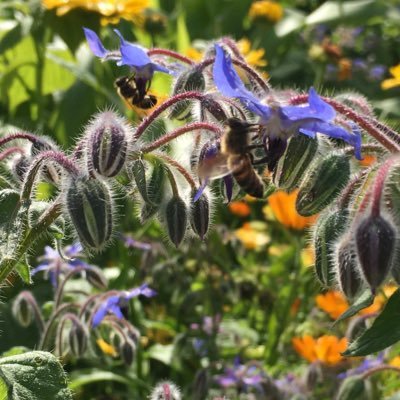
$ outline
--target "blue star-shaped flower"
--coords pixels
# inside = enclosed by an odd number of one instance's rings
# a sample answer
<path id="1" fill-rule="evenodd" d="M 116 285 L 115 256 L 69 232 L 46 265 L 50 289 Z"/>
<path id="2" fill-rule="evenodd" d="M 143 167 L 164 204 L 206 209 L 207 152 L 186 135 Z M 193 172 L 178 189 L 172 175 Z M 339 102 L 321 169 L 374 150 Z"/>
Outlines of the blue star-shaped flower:
<path id="1" fill-rule="evenodd" d="M 93 31 L 87 28 L 83 28 L 89 46 L 94 55 L 104 60 L 115 60 L 119 66 L 127 65 L 132 69 L 135 74 L 135 80 L 151 81 L 154 72 L 158 71 L 167 73 L 171 73 L 168 69 L 163 66 L 153 62 L 148 55 L 145 49 L 140 46 L 127 42 L 122 35 L 117 29 L 114 30 L 120 39 L 120 46 L 119 51 L 110 51 L 105 48 L 97 34 Z"/>
<path id="2" fill-rule="evenodd" d="M 128 291 L 123 291 L 117 294 L 106 297 L 97 309 L 93 316 L 92 321 L 92 326 L 95 327 L 99 325 L 108 313 L 114 314 L 118 318 L 120 319 L 125 318 L 121 309 L 127 306 L 129 300 L 140 295 L 147 297 L 152 297 L 156 295 L 156 292 L 150 288 L 149 288 L 147 284 L 144 284 L 139 287 L 134 288 Z"/>
<path id="3" fill-rule="evenodd" d="M 270 107 L 260 101 L 252 92 L 247 89 L 242 81 L 233 67 L 230 56 L 224 51 L 222 47 L 217 44 L 215 44 L 216 56 L 213 68 L 213 76 L 215 85 L 222 94 L 226 96 L 236 98 L 247 108 L 261 118 L 259 122 L 263 126 L 266 133 L 269 137 L 286 139 L 295 134 L 300 133 L 314 138 L 317 133 L 321 133 L 337 139 L 341 139 L 353 146 L 355 150 L 355 154 L 358 159 L 361 159 L 361 136 L 358 130 L 349 131 L 333 123 L 336 113 L 334 109 L 319 97 L 315 90 L 312 87 L 309 92 L 308 105 L 302 106 L 283 106 L 276 104 Z"/>
<path id="4" fill-rule="evenodd" d="M 43 271 L 47 272 L 53 287 L 57 287 L 60 274 L 64 274 L 73 269 L 79 267 L 86 269 L 93 268 L 84 261 L 78 258 L 82 256 L 83 249 L 81 244 L 78 242 L 70 246 L 67 246 L 64 250 L 64 257 L 55 249 L 49 246 L 45 246 L 45 254 L 38 259 L 42 262 L 38 266 L 31 271 L 31 275 L 33 276 L 39 272 Z"/>

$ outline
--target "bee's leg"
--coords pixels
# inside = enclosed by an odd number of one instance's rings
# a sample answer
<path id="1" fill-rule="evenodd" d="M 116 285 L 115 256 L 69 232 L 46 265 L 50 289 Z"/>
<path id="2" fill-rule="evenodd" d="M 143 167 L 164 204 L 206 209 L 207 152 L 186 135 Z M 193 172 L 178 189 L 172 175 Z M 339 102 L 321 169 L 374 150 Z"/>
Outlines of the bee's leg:
<path id="1" fill-rule="evenodd" d="M 264 147 L 264 144 L 253 144 L 255 145 L 250 145 L 246 146 L 246 151 L 250 151 L 255 149 Z"/>
<path id="2" fill-rule="evenodd" d="M 252 159 L 252 164 L 253 166 L 260 165 L 268 163 L 269 159 L 269 157 L 267 156 L 256 160 Z"/>

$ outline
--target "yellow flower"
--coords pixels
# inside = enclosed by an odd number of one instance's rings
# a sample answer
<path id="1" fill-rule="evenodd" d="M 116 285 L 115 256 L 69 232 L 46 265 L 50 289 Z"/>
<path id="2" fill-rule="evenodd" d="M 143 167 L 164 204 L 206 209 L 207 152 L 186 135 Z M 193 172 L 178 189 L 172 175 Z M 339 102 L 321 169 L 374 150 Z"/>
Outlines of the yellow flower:
<path id="1" fill-rule="evenodd" d="M 234 201 L 230 203 L 229 203 L 228 207 L 231 213 L 238 216 L 243 217 L 250 215 L 251 211 L 251 210 L 249 206 L 246 202 L 242 201 Z"/>
<path id="2" fill-rule="evenodd" d="M 400 86 L 400 63 L 395 66 L 394 66 L 389 69 L 390 73 L 393 77 L 385 80 L 381 82 L 381 88 L 384 90 L 390 89 L 397 86 Z"/>
<path id="3" fill-rule="evenodd" d="M 308 335 L 301 337 L 293 338 L 292 341 L 293 346 L 297 353 L 308 361 L 313 362 L 318 361 L 327 365 L 332 366 L 340 363 L 343 359 L 340 353 L 346 349 L 347 345 L 347 339 L 345 338 L 340 339 L 336 336 L 326 335 L 320 337 L 316 339 Z"/>
<path id="4" fill-rule="evenodd" d="M 277 220 L 286 227 L 294 229 L 301 230 L 310 225 L 316 220 L 316 216 L 304 217 L 299 215 L 296 210 L 295 206 L 296 198 L 299 191 L 296 190 L 290 193 L 287 193 L 283 191 L 278 191 L 269 196 L 268 201 L 274 215 Z M 263 207 L 263 211 L 267 219 L 269 214 L 268 206 Z"/>
<path id="5" fill-rule="evenodd" d="M 257 250 L 266 245 L 270 240 L 269 236 L 265 232 L 259 224 L 255 222 L 253 223 L 246 223 L 239 229 L 235 230 L 235 235 L 242 243 L 245 248 L 251 250 Z"/>
<path id="6" fill-rule="evenodd" d="M 267 61 L 264 59 L 265 53 L 265 49 L 259 49 L 251 50 L 251 44 L 250 40 L 246 38 L 242 38 L 237 42 L 237 46 L 240 52 L 244 57 L 247 63 L 255 67 L 264 67 L 267 65 Z"/>
<path id="7" fill-rule="evenodd" d="M 96 342 L 99 347 L 104 354 L 109 355 L 113 357 L 116 357 L 118 354 L 114 347 L 103 340 L 103 339 L 100 338 L 96 340 Z"/>
<path id="8" fill-rule="evenodd" d="M 265 19 L 271 22 L 275 23 L 282 19 L 283 13 L 283 8 L 279 3 L 272 1 L 264 0 L 260 0 L 262 1 L 257 1 L 252 4 L 248 13 L 249 17 L 254 20 L 255 19 Z"/>
<path id="9" fill-rule="evenodd" d="M 193 47 L 190 47 L 185 51 L 185 55 L 192 60 L 196 62 L 200 62 L 201 61 L 203 56 L 203 52 Z"/>
<path id="10" fill-rule="evenodd" d="M 100 14 L 102 16 L 101 21 L 102 25 L 118 23 L 121 18 L 132 22 L 138 25 L 142 25 L 144 20 L 143 12 L 148 6 L 148 0 L 42 0 L 43 6 L 48 9 L 56 9 L 57 16 L 61 16 L 76 8 L 80 8 Z"/>
<path id="11" fill-rule="evenodd" d="M 400 356 L 397 356 L 395 357 L 391 360 L 389 361 L 389 365 L 399 368 L 400 368 Z"/>

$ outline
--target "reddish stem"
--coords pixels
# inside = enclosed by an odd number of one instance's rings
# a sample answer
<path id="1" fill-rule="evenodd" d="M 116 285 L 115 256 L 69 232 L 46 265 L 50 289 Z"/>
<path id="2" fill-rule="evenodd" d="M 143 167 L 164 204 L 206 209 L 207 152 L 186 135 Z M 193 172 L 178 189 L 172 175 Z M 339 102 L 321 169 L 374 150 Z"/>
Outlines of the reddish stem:
<path id="1" fill-rule="evenodd" d="M 209 123 L 205 122 L 196 122 L 178 128 L 156 140 L 150 144 L 142 148 L 141 150 L 144 154 L 152 151 L 164 145 L 174 139 L 188 132 L 196 130 L 202 130 L 200 129 L 211 131 L 219 135 L 223 132 L 220 127 L 214 124 Z"/>
<path id="2" fill-rule="evenodd" d="M 15 146 L 16 147 L 11 147 L 0 153 L 0 162 L 2 161 L 10 155 L 14 154 L 15 153 L 24 154 L 24 150 L 19 147 Z"/>
<path id="3" fill-rule="evenodd" d="M 379 129 L 377 129 L 375 125 L 379 126 L 379 122 L 374 119 L 369 118 L 367 119 L 361 116 L 351 109 L 350 107 L 346 106 L 339 102 L 330 98 L 322 97 L 323 100 L 334 108 L 337 112 L 341 114 L 347 118 L 355 122 L 372 136 L 387 149 L 392 152 L 400 152 L 400 146 L 398 143 L 394 142 Z M 290 105 L 297 105 L 305 103 L 308 101 L 308 95 L 299 95 L 290 99 Z M 384 130 L 388 136 L 390 134 L 385 128 Z"/>
<path id="4" fill-rule="evenodd" d="M 34 143 L 38 140 L 37 136 L 34 135 L 27 132 L 19 132 L 17 133 L 11 134 L 0 139 L 0 147 L 9 142 L 13 140 L 20 139 L 24 139 L 28 140 L 33 143 Z"/>
<path id="5" fill-rule="evenodd" d="M 153 56 L 154 55 L 164 55 L 169 57 L 174 58 L 187 64 L 192 65 L 194 64 L 194 61 L 174 51 L 168 49 L 158 48 L 152 48 L 154 49 L 150 49 L 147 53 L 149 57 Z"/>
<path id="6" fill-rule="evenodd" d="M 134 135 L 136 139 L 140 138 L 144 132 L 151 124 L 156 118 L 170 107 L 181 101 L 188 100 L 201 100 L 204 95 L 200 92 L 192 91 L 185 92 L 174 96 L 162 103 L 147 117 L 139 124 L 136 130 Z"/>

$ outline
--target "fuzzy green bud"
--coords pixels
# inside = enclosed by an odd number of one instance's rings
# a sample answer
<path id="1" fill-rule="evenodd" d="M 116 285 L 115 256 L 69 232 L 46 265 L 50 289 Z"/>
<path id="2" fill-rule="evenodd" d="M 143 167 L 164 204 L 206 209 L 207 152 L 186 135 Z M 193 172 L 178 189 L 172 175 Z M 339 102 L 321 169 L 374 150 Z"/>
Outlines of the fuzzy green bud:
<path id="1" fill-rule="evenodd" d="M 191 91 L 198 91 L 202 92 L 205 88 L 205 79 L 202 70 L 196 67 L 188 70 L 179 75 L 173 89 L 173 96 L 184 92 Z M 175 105 L 170 113 L 169 117 L 172 119 L 177 119 L 181 120 L 185 119 L 189 116 L 190 112 L 191 105 L 191 101 L 187 100 L 184 100 Z"/>
<path id="2" fill-rule="evenodd" d="M 34 300 L 31 294 L 26 291 L 22 291 L 17 297 L 14 301 L 12 307 L 12 313 L 14 317 L 22 327 L 28 327 L 32 322 L 34 316 L 33 309 L 33 305 L 32 303 Z"/>
<path id="3" fill-rule="evenodd" d="M 99 250 L 103 248 L 111 238 L 113 227 L 113 203 L 110 189 L 106 184 L 96 179 L 90 179 L 86 177 L 79 177 L 71 180 L 70 181 L 66 191 L 66 205 L 68 213 L 82 245 L 90 249 Z"/>
<path id="4" fill-rule="evenodd" d="M 210 206 L 209 201 L 207 196 L 204 192 L 196 202 L 192 200 L 190 208 L 190 223 L 193 230 L 200 238 L 202 241 L 207 232 L 209 227 L 210 213 Z M 191 197 L 192 199 L 195 197 L 196 191 L 194 190 Z"/>
<path id="5" fill-rule="evenodd" d="M 389 273 L 392 266 L 392 261 L 395 253 L 396 231 L 393 225 L 389 220 L 379 215 L 370 215 L 362 220 L 355 229 L 356 249 L 362 272 L 365 279 L 371 288 L 373 293 L 383 282 Z"/>
<path id="6" fill-rule="evenodd" d="M 360 276 L 356 250 L 352 241 L 350 235 L 344 235 L 341 239 L 336 248 L 335 254 L 336 268 L 336 277 L 341 291 L 350 299 L 354 299 L 363 287 L 363 282 Z"/>
<path id="7" fill-rule="evenodd" d="M 330 287 L 335 283 L 335 264 L 333 258 L 334 249 L 336 241 L 343 232 L 345 231 L 348 219 L 348 209 L 337 209 L 335 208 L 324 213 L 320 216 L 315 227 L 313 239 L 314 240 L 315 258 L 315 269 L 317 277 L 323 286 Z"/>
<path id="8" fill-rule="evenodd" d="M 274 171 L 273 181 L 276 186 L 286 190 L 291 191 L 298 186 L 305 172 L 310 165 L 315 155 L 318 148 L 318 140 L 302 135 L 296 135 L 291 138 L 287 146 L 284 154 L 280 159 Z"/>
<path id="9" fill-rule="evenodd" d="M 120 350 L 120 354 L 123 361 L 126 366 L 130 366 L 133 362 L 136 351 L 136 346 L 134 342 L 129 340 L 126 340 L 121 343 Z"/>
<path id="10" fill-rule="evenodd" d="M 312 166 L 310 171 L 307 173 L 300 186 L 299 193 L 296 202 L 296 208 L 300 215 L 307 216 L 314 215 L 322 210 L 334 200 L 348 181 L 350 177 L 350 167 L 349 158 L 346 154 L 334 153 L 318 161 Z"/>
<path id="11" fill-rule="evenodd" d="M 340 387 L 337 395 L 336 400 L 366 400 L 370 398 L 368 389 L 365 380 L 360 376 L 350 376 L 343 381 Z"/>
<path id="12" fill-rule="evenodd" d="M 101 176 L 107 178 L 116 176 L 124 166 L 126 158 L 128 146 L 128 136 L 131 130 L 124 121 L 110 110 L 96 115 L 89 125 L 86 131 L 87 145 L 87 158 L 89 171 L 94 171 Z"/>
<path id="13" fill-rule="evenodd" d="M 170 239 L 177 248 L 182 241 L 186 233 L 187 225 L 187 220 L 188 216 L 187 209 L 185 202 L 178 195 L 174 195 L 168 202 L 165 209 L 165 219 L 167 227 L 168 234 Z"/>

